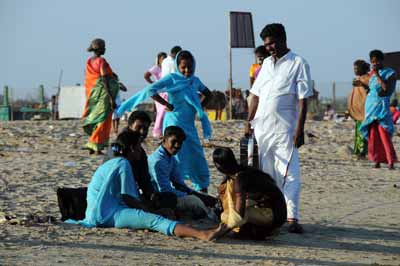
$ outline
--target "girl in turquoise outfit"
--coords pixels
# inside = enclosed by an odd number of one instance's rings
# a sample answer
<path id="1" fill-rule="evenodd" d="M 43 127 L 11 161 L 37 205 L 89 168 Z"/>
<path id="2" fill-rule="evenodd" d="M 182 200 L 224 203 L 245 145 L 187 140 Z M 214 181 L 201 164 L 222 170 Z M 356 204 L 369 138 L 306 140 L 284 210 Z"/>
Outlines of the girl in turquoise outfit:
<path id="1" fill-rule="evenodd" d="M 180 51 L 176 57 L 176 66 L 177 72 L 169 74 L 160 80 L 150 85 L 124 102 L 117 110 L 117 113 L 120 117 L 124 112 L 132 110 L 136 106 L 150 97 L 162 104 L 170 111 L 166 113 L 163 124 L 163 130 L 169 126 L 177 126 L 183 129 L 186 135 L 186 140 L 176 157 L 179 165 L 185 178 L 190 180 L 195 190 L 206 192 L 210 181 L 210 176 L 208 166 L 195 124 L 196 113 L 202 124 L 203 135 L 205 139 L 210 139 L 212 132 L 211 126 L 207 116 L 202 109 L 202 104 L 200 100 L 199 93 L 204 96 L 203 103 L 207 101 L 211 95 L 210 91 L 205 86 L 194 74 L 195 70 L 195 59 L 189 51 Z M 168 92 L 168 103 L 157 94 L 161 92 Z"/>
<path id="2" fill-rule="evenodd" d="M 384 67 L 382 63 L 385 55 L 379 50 L 374 50 L 370 52 L 370 59 L 373 69 L 373 74 L 369 81 L 369 86 L 370 90 L 366 99 L 365 108 L 365 118 L 360 127 L 360 131 L 365 139 L 368 139 L 368 158 L 375 163 L 375 168 L 380 168 L 380 163 L 386 163 L 389 165 L 389 169 L 394 169 L 394 164 L 397 160 L 397 157 L 391 138 L 394 132 L 394 127 L 390 110 L 390 98 L 395 90 L 396 80 L 396 74 L 394 70 L 390 68 Z"/>
<path id="3" fill-rule="evenodd" d="M 139 197 L 138 189 L 135 181 L 129 160 L 136 160 L 141 156 L 140 133 L 129 131 L 124 131 L 118 135 L 116 142 L 113 146 L 113 151 L 116 158 L 109 160 L 99 167 L 94 174 L 88 187 L 87 196 L 87 208 L 85 214 L 85 219 L 81 221 L 67 220 L 67 223 L 79 224 L 88 227 L 109 227 L 139 229 L 150 229 L 170 235 L 193 237 L 203 240 L 211 240 L 216 238 L 226 229 L 223 225 L 214 229 L 204 230 L 199 230 L 165 218 L 156 214 L 150 212 L 155 210 L 151 207 L 151 203 L 144 203 Z"/>

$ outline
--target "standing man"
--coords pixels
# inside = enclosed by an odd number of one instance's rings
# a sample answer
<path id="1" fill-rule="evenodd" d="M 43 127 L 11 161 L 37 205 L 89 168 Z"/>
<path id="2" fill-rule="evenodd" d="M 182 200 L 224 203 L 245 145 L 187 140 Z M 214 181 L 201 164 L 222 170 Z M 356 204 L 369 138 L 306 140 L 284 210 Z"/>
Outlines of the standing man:
<path id="1" fill-rule="evenodd" d="M 161 68 L 161 76 L 162 78 L 171 73 L 172 73 L 176 72 L 175 65 L 175 60 L 176 54 L 182 50 L 183 49 L 179 46 L 174 46 L 171 50 L 169 55 L 162 61 Z"/>
<path id="2" fill-rule="evenodd" d="M 250 99 L 248 120 L 245 126 L 245 134 L 251 134 L 254 127 L 254 134 L 258 144 L 260 164 L 261 170 L 271 175 L 283 192 L 287 205 L 287 217 L 289 225 L 289 233 L 303 233 L 303 228 L 298 222 L 299 195 L 301 186 L 298 148 L 304 144 L 304 126 L 307 110 L 307 98 L 313 95 L 309 64 L 305 60 L 288 49 L 286 41 L 286 33 L 283 25 L 275 23 L 265 26 L 260 35 L 267 51 L 271 56 L 265 59 L 259 74 L 250 91 Z"/>

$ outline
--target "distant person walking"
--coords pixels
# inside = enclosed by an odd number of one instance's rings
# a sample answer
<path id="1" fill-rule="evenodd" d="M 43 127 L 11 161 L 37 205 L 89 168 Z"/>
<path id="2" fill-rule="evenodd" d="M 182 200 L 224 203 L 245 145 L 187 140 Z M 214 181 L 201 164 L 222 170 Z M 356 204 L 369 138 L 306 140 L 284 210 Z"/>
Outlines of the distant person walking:
<path id="1" fill-rule="evenodd" d="M 361 125 L 360 130 L 364 138 L 368 139 L 368 160 L 375 162 L 375 168 L 380 168 L 380 163 L 388 163 L 389 169 L 394 170 L 394 163 L 397 162 L 397 157 L 391 138 L 394 132 L 394 127 L 390 110 L 390 99 L 395 90 L 396 82 L 396 73 L 394 70 L 383 65 L 384 55 L 382 51 L 378 50 L 374 50 L 369 53 L 371 65 L 372 64 L 373 73 L 369 81 L 369 88 L 370 90 L 366 99 L 365 108 L 365 118 Z"/>
<path id="2" fill-rule="evenodd" d="M 197 114 L 202 124 L 203 134 L 206 139 L 210 138 L 212 133 L 212 129 L 206 113 L 202 109 L 202 104 L 206 104 L 210 98 L 211 93 L 195 74 L 195 59 L 189 51 L 180 51 L 176 57 L 176 67 L 179 71 L 170 74 L 145 88 L 124 102 L 118 110 L 118 115 L 122 115 L 126 111 L 132 110 L 136 106 L 150 97 L 164 105 L 170 111 L 166 113 L 163 125 L 164 130 L 169 126 L 177 126 L 183 129 L 186 135 L 186 139 L 176 156 L 178 164 L 183 176 L 191 181 L 195 190 L 206 192 L 210 181 L 210 176 L 208 166 L 195 124 L 195 118 Z M 168 92 L 168 102 L 158 95 L 159 92 Z M 204 96 L 201 103 L 199 93 Z"/>
<path id="3" fill-rule="evenodd" d="M 363 120 L 365 116 L 365 102 L 369 89 L 369 85 L 368 87 L 370 76 L 369 74 L 370 66 L 368 63 L 363 60 L 356 60 L 354 63 L 354 72 L 356 77 L 353 81 L 353 89 L 351 93 L 348 98 L 348 110 L 350 115 L 356 122 L 355 129 L 355 133 L 354 146 L 353 153 L 360 159 L 365 158 L 367 151 L 367 141 L 363 137 L 359 129 Z"/>
<path id="4" fill-rule="evenodd" d="M 304 59 L 287 48 L 285 27 L 281 24 L 270 24 L 265 26 L 260 35 L 268 52 L 272 55 L 265 59 L 259 74 L 250 91 L 251 93 L 248 120 L 245 127 L 245 134 L 249 135 L 251 131 L 250 122 L 254 129 L 254 133 L 258 146 L 261 170 L 273 177 L 285 196 L 287 207 L 287 217 L 289 224 L 289 233 L 302 233 L 303 229 L 298 222 L 299 197 L 301 185 L 298 149 L 304 144 L 304 127 L 307 110 L 307 98 L 313 95 L 310 67 Z"/>
<path id="5" fill-rule="evenodd" d="M 87 51 L 95 54 L 87 60 L 86 67 L 85 78 L 86 102 L 82 118 L 84 131 L 90 136 L 88 142 L 84 147 L 90 151 L 90 154 L 102 154 L 102 149 L 107 146 L 110 134 L 112 123 L 112 114 L 116 106 L 115 98 L 119 90 L 119 85 L 118 81 L 113 74 L 113 72 L 107 61 L 101 56 L 104 55 L 106 49 L 104 40 L 100 39 L 94 39 Z"/>
<path id="6" fill-rule="evenodd" d="M 161 79 L 161 74 L 162 72 L 161 67 L 162 63 L 167 56 L 167 54 L 163 52 L 159 52 L 157 56 L 156 64 L 146 71 L 144 75 L 144 79 L 149 83 L 152 84 L 152 83 Z M 153 127 L 152 134 L 154 138 L 158 138 L 162 137 L 162 126 L 163 120 L 165 113 L 165 106 L 157 102 L 155 102 L 156 114 L 155 122 Z M 160 95 L 160 96 L 166 100 L 167 100 L 167 95 L 168 94 L 164 93 Z"/>

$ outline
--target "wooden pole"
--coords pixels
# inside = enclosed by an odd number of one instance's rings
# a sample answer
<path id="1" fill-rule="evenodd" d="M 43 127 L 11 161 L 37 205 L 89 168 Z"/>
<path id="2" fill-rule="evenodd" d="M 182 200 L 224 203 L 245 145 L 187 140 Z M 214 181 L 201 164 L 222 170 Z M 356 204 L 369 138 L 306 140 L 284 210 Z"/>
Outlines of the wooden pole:
<path id="1" fill-rule="evenodd" d="M 335 81 L 333 81 L 332 90 L 332 105 L 335 110 L 336 110 L 336 85 Z"/>
<path id="2" fill-rule="evenodd" d="M 233 95 L 232 91 L 233 87 L 232 73 L 232 56 L 231 37 L 231 29 L 230 14 L 228 17 L 228 28 L 229 36 L 228 40 L 229 44 L 229 77 L 228 81 L 229 97 L 229 112 L 228 119 L 233 119 L 232 100 L 232 95 Z"/>

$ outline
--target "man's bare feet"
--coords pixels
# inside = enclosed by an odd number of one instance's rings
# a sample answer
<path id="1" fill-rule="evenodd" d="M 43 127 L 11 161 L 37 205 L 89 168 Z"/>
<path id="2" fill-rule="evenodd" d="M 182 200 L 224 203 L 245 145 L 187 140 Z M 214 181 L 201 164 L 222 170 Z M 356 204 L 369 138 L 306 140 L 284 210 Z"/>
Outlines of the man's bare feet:
<path id="1" fill-rule="evenodd" d="M 224 235 L 228 232 L 230 231 L 230 230 L 226 224 L 222 224 L 222 223 L 216 228 L 207 230 L 202 233 L 204 233 L 202 237 L 201 236 L 201 240 L 210 241 L 216 240 Z"/>

